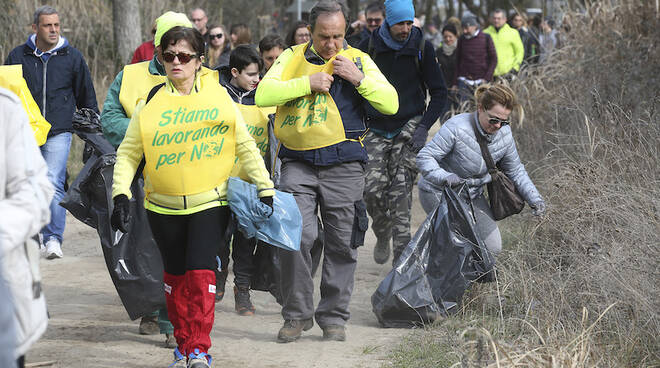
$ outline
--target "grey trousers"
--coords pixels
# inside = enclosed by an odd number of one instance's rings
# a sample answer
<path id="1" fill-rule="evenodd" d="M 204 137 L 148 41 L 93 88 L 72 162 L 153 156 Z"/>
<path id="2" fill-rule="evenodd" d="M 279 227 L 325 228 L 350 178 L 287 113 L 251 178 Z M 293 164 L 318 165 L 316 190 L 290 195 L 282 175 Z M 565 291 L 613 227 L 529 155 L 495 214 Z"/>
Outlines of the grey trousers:
<path id="1" fill-rule="evenodd" d="M 278 248 L 281 270 L 281 288 L 283 296 L 282 316 L 286 320 L 297 320 L 308 319 L 314 316 L 318 324 L 322 328 L 329 325 L 344 325 L 350 316 L 348 308 L 354 284 L 354 274 L 357 262 L 357 251 L 351 245 L 356 214 L 356 202 L 361 202 L 364 185 L 364 169 L 362 164 L 358 162 L 346 163 L 327 167 L 315 166 L 298 161 L 282 160 L 280 190 L 293 193 L 303 219 L 301 249 L 298 253 Z M 313 299 L 314 286 L 312 278 L 312 261 L 311 250 L 317 237 L 317 210 L 319 210 L 324 229 L 322 275 L 320 287 L 321 299 L 315 313 Z"/>
<path id="2" fill-rule="evenodd" d="M 476 222 L 475 228 L 477 233 L 485 243 L 487 249 L 496 255 L 502 250 L 502 244 L 501 235 L 488 202 L 483 194 L 472 200 Z M 419 188 L 419 196 L 420 202 L 427 214 L 434 210 L 438 205 L 442 197 L 442 192 L 429 192 Z"/>

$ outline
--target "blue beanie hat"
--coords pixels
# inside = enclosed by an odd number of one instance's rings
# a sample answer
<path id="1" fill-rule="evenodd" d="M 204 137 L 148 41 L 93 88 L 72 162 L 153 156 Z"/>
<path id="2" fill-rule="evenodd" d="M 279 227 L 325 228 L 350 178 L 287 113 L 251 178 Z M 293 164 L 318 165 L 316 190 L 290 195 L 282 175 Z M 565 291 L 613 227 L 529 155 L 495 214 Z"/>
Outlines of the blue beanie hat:
<path id="1" fill-rule="evenodd" d="M 406 21 L 413 21 L 414 19 L 415 12 L 412 0 L 386 0 L 384 5 L 386 9 L 386 20 L 389 25 L 394 25 L 401 22 Z"/>

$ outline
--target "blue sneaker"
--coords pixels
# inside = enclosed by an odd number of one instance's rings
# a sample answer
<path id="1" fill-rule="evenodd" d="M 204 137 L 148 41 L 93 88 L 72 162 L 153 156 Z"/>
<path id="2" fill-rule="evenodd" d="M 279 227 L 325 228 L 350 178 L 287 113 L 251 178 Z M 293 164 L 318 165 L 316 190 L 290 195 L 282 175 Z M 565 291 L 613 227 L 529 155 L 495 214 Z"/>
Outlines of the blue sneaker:
<path id="1" fill-rule="evenodd" d="M 173 363 L 168 367 L 172 368 L 187 368 L 187 362 L 186 357 L 179 352 L 178 348 L 175 348 L 174 353 L 174 359 Z"/>
<path id="2" fill-rule="evenodd" d="M 188 368 L 210 368 L 211 360 L 212 360 L 211 356 L 206 353 L 201 352 L 197 349 L 195 349 L 194 352 L 188 355 Z"/>

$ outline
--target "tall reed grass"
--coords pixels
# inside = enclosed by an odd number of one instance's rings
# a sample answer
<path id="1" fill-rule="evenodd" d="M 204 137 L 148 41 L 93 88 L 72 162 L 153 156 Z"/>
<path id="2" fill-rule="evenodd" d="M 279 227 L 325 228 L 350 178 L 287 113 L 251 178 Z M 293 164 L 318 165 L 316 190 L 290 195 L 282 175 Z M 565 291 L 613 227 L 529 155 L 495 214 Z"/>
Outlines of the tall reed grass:
<path id="1" fill-rule="evenodd" d="M 529 68 L 511 84 L 524 103 L 526 121 L 513 127 L 520 154 L 529 172 L 548 203 L 548 214 L 538 222 L 527 212 L 500 222 L 505 248 L 498 260 L 498 285 L 476 285 L 465 297 L 462 311 L 423 333 L 412 344 L 404 344 L 393 355 L 396 367 L 427 366 L 428 361 L 412 358 L 420 343 L 435 346 L 438 351 L 451 351 L 455 367 L 660 367 L 660 262 L 660 123 L 660 13 L 652 1 L 613 0 L 588 3 L 583 12 L 567 11 L 569 31 L 564 33 L 564 47 L 556 51 L 545 65 Z M 447 363 L 428 366 L 452 366 Z"/>

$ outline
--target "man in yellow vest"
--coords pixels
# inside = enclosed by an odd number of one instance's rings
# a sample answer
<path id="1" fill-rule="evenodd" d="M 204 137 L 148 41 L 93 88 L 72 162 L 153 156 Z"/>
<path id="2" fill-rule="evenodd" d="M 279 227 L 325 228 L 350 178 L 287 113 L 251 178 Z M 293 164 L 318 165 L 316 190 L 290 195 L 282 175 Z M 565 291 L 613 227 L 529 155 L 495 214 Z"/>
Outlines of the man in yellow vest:
<path id="1" fill-rule="evenodd" d="M 156 47 L 155 54 L 151 60 L 134 64 L 127 65 L 118 74 L 109 88 L 100 118 L 104 136 L 116 149 L 122 141 L 138 100 L 148 94 L 153 87 L 166 81 L 165 71 L 162 61 L 162 50 L 160 46 L 160 41 L 163 34 L 175 26 L 181 26 L 190 28 L 194 27 L 185 14 L 170 12 L 165 13 L 156 20 L 156 30 L 154 41 Z M 173 335 L 173 327 L 167 317 L 167 312 L 164 308 L 141 319 L 139 331 L 142 334 L 156 334 L 160 333 L 166 335 L 166 346 L 172 348 L 176 347 L 176 342 Z M 213 79 L 217 83 L 219 79 L 217 72 L 202 68 L 202 77 Z"/>
<path id="2" fill-rule="evenodd" d="M 398 97 L 396 91 L 367 54 L 348 46 L 344 39 L 348 11 L 343 3 L 332 0 L 318 2 L 310 13 L 312 41 L 285 50 L 259 84 L 256 94 L 256 105 L 261 106 L 277 106 L 274 128 L 276 137 L 282 142 L 278 157 L 282 160 L 280 190 L 293 193 L 303 218 L 301 251 L 293 252 L 278 249 L 281 268 L 281 283 L 283 302 L 282 315 L 285 321 L 278 335 L 278 342 L 291 342 L 299 338 L 303 330 L 309 330 L 313 325 L 313 316 L 322 329 L 326 340 L 345 341 L 345 325 L 350 316 L 348 308 L 354 283 L 354 273 L 357 261 L 357 247 L 364 244 L 364 234 L 368 227 L 366 207 L 362 199 L 367 152 L 362 142 L 366 130 L 363 104 L 368 103 L 382 113 L 391 115 L 398 111 Z M 321 286 L 321 301 L 314 312 L 311 249 L 317 237 L 317 209 L 319 209 L 325 231 L 323 264 Z"/>
<path id="3" fill-rule="evenodd" d="M 518 31 L 510 27 L 507 23 L 506 13 L 501 9 L 496 9 L 491 16 L 491 25 L 483 31 L 490 35 L 494 44 L 497 56 L 497 65 L 493 75 L 496 77 L 505 77 L 509 75 L 517 73 L 523 60 L 525 51 Z"/>

